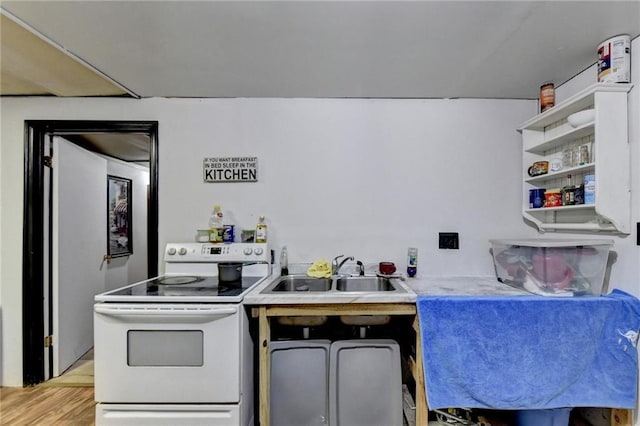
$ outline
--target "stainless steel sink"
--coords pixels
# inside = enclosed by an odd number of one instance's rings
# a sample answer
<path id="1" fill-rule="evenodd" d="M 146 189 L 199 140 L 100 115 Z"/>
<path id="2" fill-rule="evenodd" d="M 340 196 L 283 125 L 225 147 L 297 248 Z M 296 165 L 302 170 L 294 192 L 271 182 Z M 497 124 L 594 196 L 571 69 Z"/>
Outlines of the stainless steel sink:
<path id="1" fill-rule="evenodd" d="M 330 278 L 315 278 L 304 275 L 302 276 L 293 275 L 291 276 L 285 276 L 274 282 L 274 284 L 268 287 L 262 292 L 319 292 L 330 291 L 332 282 Z"/>
<path id="2" fill-rule="evenodd" d="M 338 278 L 336 281 L 336 290 L 346 292 L 371 292 L 394 291 L 396 290 L 396 288 L 389 279 L 380 277 L 358 276 L 348 277 Z"/>
<path id="3" fill-rule="evenodd" d="M 289 293 L 299 295 L 307 294 L 311 297 L 323 292 L 336 294 L 349 292 L 366 293 L 393 292 L 400 293 L 406 293 L 406 290 L 396 283 L 396 279 L 376 276 L 336 276 L 329 278 L 315 278 L 304 275 L 289 275 L 277 279 L 260 292 L 263 294 L 282 294 Z"/>

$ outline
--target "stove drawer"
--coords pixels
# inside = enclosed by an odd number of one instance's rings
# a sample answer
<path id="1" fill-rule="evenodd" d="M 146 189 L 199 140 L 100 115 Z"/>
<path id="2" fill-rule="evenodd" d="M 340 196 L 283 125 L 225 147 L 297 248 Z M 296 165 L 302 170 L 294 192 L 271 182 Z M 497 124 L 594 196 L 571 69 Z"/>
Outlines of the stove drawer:
<path id="1" fill-rule="evenodd" d="M 94 307 L 95 401 L 106 403 L 206 403 L 236 404 L 241 400 L 242 360 L 247 357 L 242 354 L 247 350 L 244 335 L 248 333 L 246 313 L 240 305 L 209 304 L 199 305 L 98 303 Z"/>
<path id="2" fill-rule="evenodd" d="M 238 405 L 201 405 L 175 404 L 171 405 L 135 404 L 96 404 L 96 426 L 173 426 L 177 425 L 186 426 L 222 426 L 248 424 L 252 424 L 252 422 L 240 419 L 240 409 Z"/>

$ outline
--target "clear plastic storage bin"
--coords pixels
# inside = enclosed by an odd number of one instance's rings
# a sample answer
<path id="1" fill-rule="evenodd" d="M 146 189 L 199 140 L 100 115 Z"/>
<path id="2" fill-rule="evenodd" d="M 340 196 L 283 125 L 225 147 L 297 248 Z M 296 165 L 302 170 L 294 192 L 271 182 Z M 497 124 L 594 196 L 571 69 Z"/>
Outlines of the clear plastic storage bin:
<path id="1" fill-rule="evenodd" d="M 609 251 L 613 244 L 613 240 L 525 239 L 498 239 L 490 240 L 497 278 L 501 282 L 537 294 L 548 296 L 567 296 L 600 295 L 602 292 Z"/>

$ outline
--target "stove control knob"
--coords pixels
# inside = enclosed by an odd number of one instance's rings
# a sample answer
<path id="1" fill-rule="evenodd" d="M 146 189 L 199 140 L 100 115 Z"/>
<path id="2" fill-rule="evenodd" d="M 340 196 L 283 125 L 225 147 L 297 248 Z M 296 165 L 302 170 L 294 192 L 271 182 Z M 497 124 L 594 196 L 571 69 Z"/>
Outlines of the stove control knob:
<path id="1" fill-rule="evenodd" d="M 263 249 L 259 247 L 255 249 L 255 254 L 259 256 L 260 255 L 263 253 Z"/>
<path id="2" fill-rule="evenodd" d="M 253 251 L 252 248 L 248 247 L 244 249 L 243 252 L 246 255 L 251 255 Z"/>
<path id="3" fill-rule="evenodd" d="M 181 255 L 185 255 L 187 253 L 187 249 L 183 247 L 179 249 L 178 254 Z"/>
<path id="4" fill-rule="evenodd" d="M 176 253 L 176 249 L 174 247 L 170 247 L 167 251 L 167 254 L 170 255 L 175 255 Z"/>

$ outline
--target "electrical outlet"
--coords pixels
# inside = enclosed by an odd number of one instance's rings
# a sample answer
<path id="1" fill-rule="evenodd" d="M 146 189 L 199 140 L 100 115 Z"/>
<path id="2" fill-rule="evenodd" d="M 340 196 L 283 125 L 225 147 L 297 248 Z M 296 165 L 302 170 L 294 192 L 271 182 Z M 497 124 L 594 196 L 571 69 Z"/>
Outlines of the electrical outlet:
<path id="1" fill-rule="evenodd" d="M 439 232 L 439 249 L 459 249 L 459 234 L 456 232 Z"/>

